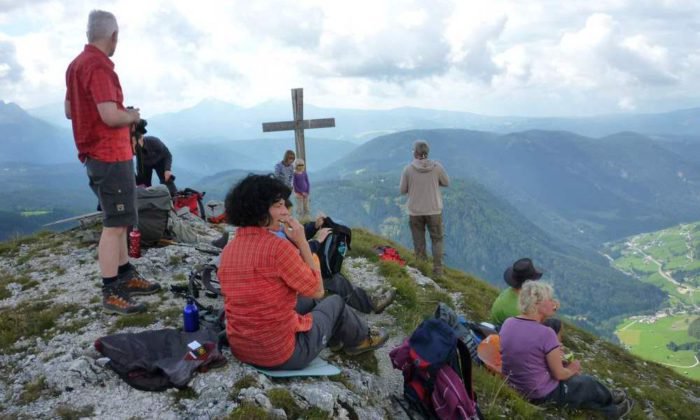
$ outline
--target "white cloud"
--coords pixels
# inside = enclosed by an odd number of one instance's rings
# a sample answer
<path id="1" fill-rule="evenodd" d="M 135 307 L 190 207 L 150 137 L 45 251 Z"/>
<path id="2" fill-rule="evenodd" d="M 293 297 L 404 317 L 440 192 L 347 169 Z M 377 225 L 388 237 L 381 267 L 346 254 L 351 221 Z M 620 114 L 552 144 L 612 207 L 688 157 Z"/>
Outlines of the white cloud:
<path id="1" fill-rule="evenodd" d="M 291 87 L 305 86 L 308 102 L 324 106 L 369 108 L 407 106 L 422 106 L 493 114 L 550 115 L 595 113 L 633 110 L 652 111 L 699 104 L 694 92 L 700 91 L 700 50 L 696 45 L 696 23 L 700 17 L 700 3 L 688 0 L 598 0 L 567 2 L 548 0 L 496 0 L 489 2 L 449 0 L 359 0 L 351 2 L 315 0 L 284 1 L 278 0 L 245 1 L 135 0 L 68 0 L 0 1 L 0 98 L 28 107 L 63 101 L 65 66 L 82 50 L 87 15 L 93 7 L 113 11 L 120 23 L 120 43 L 114 58 L 128 103 L 140 106 L 146 115 L 183 108 L 210 96 L 246 106 L 272 99 L 287 99 Z"/>

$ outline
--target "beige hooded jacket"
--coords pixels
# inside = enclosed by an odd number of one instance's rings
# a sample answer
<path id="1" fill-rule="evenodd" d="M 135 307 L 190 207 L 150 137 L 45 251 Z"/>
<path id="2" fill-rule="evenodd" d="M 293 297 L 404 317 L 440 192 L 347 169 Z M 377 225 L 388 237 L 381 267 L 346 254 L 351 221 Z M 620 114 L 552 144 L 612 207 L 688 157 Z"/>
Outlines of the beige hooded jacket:
<path id="1" fill-rule="evenodd" d="M 439 162 L 428 159 L 414 159 L 411 163 L 404 168 L 401 178 L 400 185 L 400 193 L 409 195 L 407 205 L 409 215 L 416 216 L 432 215 L 441 214 L 443 206 L 441 194 L 439 187 L 447 187 L 449 184 L 449 178 L 445 170 Z"/>

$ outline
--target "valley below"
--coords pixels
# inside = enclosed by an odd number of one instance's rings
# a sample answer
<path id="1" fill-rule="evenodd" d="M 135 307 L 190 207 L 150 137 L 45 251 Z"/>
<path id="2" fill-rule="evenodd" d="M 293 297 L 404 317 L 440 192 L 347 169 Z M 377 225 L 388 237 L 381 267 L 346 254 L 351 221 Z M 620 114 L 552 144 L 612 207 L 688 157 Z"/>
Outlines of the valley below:
<path id="1" fill-rule="evenodd" d="M 697 256 L 700 248 L 700 222 L 677 226 L 659 231 L 632 236 L 621 241 L 606 245 L 604 255 L 609 258 L 613 267 L 645 283 L 653 284 L 669 295 L 663 309 L 654 314 L 649 314 L 627 317 L 618 324 L 615 333 L 621 343 L 634 354 L 670 367 L 682 374 L 696 380 L 700 380 L 700 261 Z"/>

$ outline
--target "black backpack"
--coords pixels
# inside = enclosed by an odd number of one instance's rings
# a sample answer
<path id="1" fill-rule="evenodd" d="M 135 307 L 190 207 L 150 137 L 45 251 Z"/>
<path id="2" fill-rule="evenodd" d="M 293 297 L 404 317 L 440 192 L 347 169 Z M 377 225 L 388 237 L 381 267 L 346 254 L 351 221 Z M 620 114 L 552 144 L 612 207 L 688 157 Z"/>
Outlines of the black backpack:
<path id="1" fill-rule="evenodd" d="M 318 253 L 321 267 L 321 272 L 324 279 L 329 278 L 340 272 L 345 255 L 351 248 L 351 237 L 352 233 L 350 228 L 344 225 L 334 222 L 330 217 L 326 217 L 321 228 L 331 228 L 332 232 L 323 242 Z"/>

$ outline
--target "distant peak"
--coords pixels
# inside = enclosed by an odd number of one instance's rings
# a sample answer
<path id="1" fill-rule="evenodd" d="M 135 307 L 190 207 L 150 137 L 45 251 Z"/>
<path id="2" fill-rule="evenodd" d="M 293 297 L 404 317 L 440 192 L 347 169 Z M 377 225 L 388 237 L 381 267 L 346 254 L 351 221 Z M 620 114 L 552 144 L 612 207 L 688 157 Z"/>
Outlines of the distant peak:
<path id="1" fill-rule="evenodd" d="M 224 108 L 228 109 L 233 108 L 239 108 L 238 106 L 232 103 L 228 102 L 215 98 L 205 98 L 198 103 L 192 108 Z"/>

